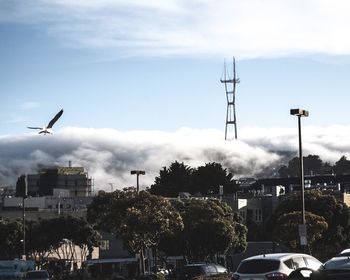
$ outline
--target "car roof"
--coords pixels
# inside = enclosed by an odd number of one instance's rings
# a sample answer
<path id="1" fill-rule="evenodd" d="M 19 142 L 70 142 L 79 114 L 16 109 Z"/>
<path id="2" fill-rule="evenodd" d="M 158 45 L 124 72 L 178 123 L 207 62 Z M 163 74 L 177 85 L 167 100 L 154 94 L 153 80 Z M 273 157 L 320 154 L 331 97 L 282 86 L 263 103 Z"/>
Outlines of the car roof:
<path id="1" fill-rule="evenodd" d="M 334 257 L 323 264 L 323 266 L 327 269 L 345 269 L 349 270 L 350 268 L 350 258 L 348 257 Z"/>
<path id="2" fill-rule="evenodd" d="M 291 256 L 310 256 L 305 254 L 299 253 L 274 253 L 270 254 L 265 254 L 253 256 L 245 259 L 243 261 L 247 260 L 262 259 L 284 259 Z"/>
<path id="3" fill-rule="evenodd" d="M 340 254 L 346 253 L 350 253 L 350 249 L 345 249 L 341 251 Z"/>

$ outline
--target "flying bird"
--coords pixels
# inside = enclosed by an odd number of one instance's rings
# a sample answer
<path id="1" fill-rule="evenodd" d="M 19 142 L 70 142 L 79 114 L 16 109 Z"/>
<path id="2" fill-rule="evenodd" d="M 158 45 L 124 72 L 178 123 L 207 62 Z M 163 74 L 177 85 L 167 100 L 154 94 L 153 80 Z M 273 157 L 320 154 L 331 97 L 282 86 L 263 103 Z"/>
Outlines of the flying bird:
<path id="1" fill-rule="evenodd" d="M 39 133 L 40 134 L 52 134 L 52 128 L 53 126 L 56 122 L 61 116 L 63 114 L 63 110 L 62 108 L 48 124 L 46 127 L 26 127 L 30 129 L 35 129 L 40 130 Z"/>

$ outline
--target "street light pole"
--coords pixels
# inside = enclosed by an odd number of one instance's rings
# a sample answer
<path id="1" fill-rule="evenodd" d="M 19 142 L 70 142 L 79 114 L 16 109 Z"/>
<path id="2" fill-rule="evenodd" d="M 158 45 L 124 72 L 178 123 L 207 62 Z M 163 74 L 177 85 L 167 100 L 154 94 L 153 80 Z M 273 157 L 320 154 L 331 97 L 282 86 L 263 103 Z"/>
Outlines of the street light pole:
<path id="1" fill-rule="evenodd" d="M 145 263 L 144 252 L 144 248 L 143 246 L 140 250 L 140 270 L 142 275 L 146 274 L 145 273 Z M 145 175 L 145 171 L 139 170 L 133 170 L 129 173 L 131 173 L 131 175 L 136 175 L 137 177 L 137 193 L 139 193 L 139 175 Z"/>
<path id="2" fill-rule="evenodd" d="M 145 175 L 145 171 L 137 170 L 133 170 L 129 173 L 131 173 L 131 175 L 135 175 L 136 173 L 137 179 L 137 194 L 139 191 L 139 175 Z"/>
<path id="3" fill-rule="evenodd" d="M 300 175 L 301 196 L 302 202 L 302 224 L 304 225 L 306 224 L 305 215 L 305 197 L 304 193 L 305 189 L 304 170 L 303 161 L 302 144 L 301 127 L 301 115 L 298 115 L 298 126 L 299 134 L 298 132 L 299 138 L 299 149 Z"/>
<path id="4" fill-rule="evenodd" d="M 25 220 L 25 199 L 27 196 L 28 183 L 27 180 L 27 175 L 25 175 L 24 182 L 24 188 L 22 196 L 22 215 L 23 239 L 23 253 L 22 258 L 25 259 L 26 259 L 26 231 L 25 229 L 26 225 Z"/>
<path id="5" fill-rule="evenodd" d="M 299 226 L 300 244 L 304 246 L 307 245 L 307 241 L 306 236 L 307 236 L 306 231 L 305 207 L 305 193 L 304 170 L 303 161 L 302 146 L 301 125 L 301 117 L 307 117 L 309 116 L 309 112 L 305 110 L 299 109 L 290 109 L 290 114 L 298 117 L 298 124 L 299 146 L 299 156 L 300 178 L 301 195 L 302 205 L 301 213 L 302 217 L 302 223 L 300 228 Z"/>

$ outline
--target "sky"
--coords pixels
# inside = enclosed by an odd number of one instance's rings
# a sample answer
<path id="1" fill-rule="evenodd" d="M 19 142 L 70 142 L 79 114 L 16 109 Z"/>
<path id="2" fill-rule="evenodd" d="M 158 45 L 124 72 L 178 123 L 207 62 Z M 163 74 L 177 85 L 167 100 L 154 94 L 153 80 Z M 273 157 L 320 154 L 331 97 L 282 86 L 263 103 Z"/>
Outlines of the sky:
<path id="1" fill-rule="evenodd" d="M 344 0 L 201 0 L 74 0 L 0 0 L 0 185 L 13 185 L 18 175 L 37 171 L 41 165 L 64 165 L 71 159 L 74 165 L 83 165 L 96 182 L 96 188 L 103 189 L 112 183 L 119 187 L 134 184 L 135 179 L 129 174 L 132 169 L 145 169 L 144 186 L 152 184 L 159 170 L 177 160 L 195 167 L 211 161 L 218 161 L 238 176 L 252 176 L 267 167 L 275 165 L 284 159 L 280 152 L 297 152 L 297 119 L 289 114 L 291 107 L 309 110 L 310 116 L 302 119 L 305 153 L 319 154 L 323 160 L 334 163 L 342 155 L 348 155 L 350 130 L 348 112 L 350 81 L 350 39 L 348 35 L 350 3 Z M 227 102 L 224 87 L 220 82 L 224 72 L 224 61 L 230 72 L 233 55 L 236 60 L 236 70 L 240 80 L 236 93 L 236 104 L 238 135 L 238 141 L 224 141 L 224 133 Z M 44 126 L 63 107 L 64 113 L 54 127 L 54 135 L 38 135 L 26 126 Z"/>

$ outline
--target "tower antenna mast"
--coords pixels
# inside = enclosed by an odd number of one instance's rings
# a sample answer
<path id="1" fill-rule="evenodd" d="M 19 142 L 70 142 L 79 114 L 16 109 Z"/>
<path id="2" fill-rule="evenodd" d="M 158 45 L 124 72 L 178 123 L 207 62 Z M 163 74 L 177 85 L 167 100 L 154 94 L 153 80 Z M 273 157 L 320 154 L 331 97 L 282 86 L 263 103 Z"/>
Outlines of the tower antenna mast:
<path id="1" fill-rule="evenodd" d="M 235 139 L 237 139 L 237 127 L 236 114 L 235 105 L 236 85 L 240 82 L 239 78 L 237 78 L 236 74 L 235 57 L 233 57 L 232 77 L 229 77 L 228 72 L 227 74 L 226 62 L 224 62 L 224 76 L 222 80 L 221 78 L 219 82 L 224 83 L 227 100 L 226 124 L 225 129 L 225 140 L 227 140 L 228 131 L 228 127 L 229 125 L 233 125 L 234 127 Z"/>

